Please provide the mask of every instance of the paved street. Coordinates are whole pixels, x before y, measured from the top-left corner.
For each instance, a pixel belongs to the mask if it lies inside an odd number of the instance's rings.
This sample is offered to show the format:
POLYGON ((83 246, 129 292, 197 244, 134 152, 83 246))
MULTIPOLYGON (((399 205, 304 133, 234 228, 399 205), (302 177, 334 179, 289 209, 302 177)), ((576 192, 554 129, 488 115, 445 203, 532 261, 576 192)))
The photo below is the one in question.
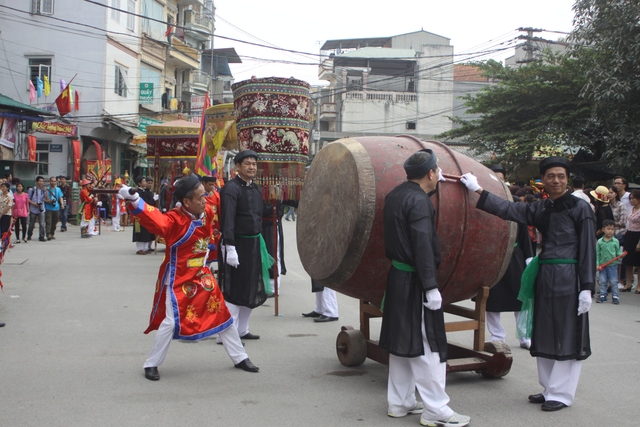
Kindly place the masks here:
MULTIPOLYGON (((173 341, 166 362, 160 367, 161 381, 153 382, 144 379, 142 365, 150 349, 154 334, 143 335, 149 316, 157 272, 163 253, 136 256, 130 230, 81 240, 79 228, 71 225, 68 233, 58 233, 56 241, 20 243, 8 253, 1 267, 4 293, 0 295, 0 321, 8 323, 0 332, 0 427, 27 426, 158 426, 181 425, 216 426, 418 426, 419 415, 396 420, 386 417, 386 367, 370 360, 355 368, 342 367, 335 354, 335 340, 341 325, 358 326, 358 302, 340 295, 340 321, 319 325, 299 315, 314 308, 314 297, 310 290, 310 282, 297 257, 294 222, 285 222, 287 272, 279 299, 281 316, 274 316, 274 299, 254 311, 251 321, 251 333, 262 335, 259 341, 246 341, 246 349, 252 361, 262 369, 257 375, 235 369, 221 346, 211 339, 196 343, 173 341)), ((472 427, 525 426, 639 426, 640 408, 637 402, 640 377, 640 295, 622 293, 620 306, 593 303, 591 319, 593 356, 584 363, 575 405, 558 413, 543 413, 537 405, 527 403, 526 395, 542 391, 537 382, 535 359, 516 345, 513 315, 503 315, 514 355, 513 369, 504 379, 488 380, 472 373, 450 374, 447 387, 453 410, 472 416, 472 427)), ((449 334, 449 340, 468 345, 472 343, 470 332, 449 334)))

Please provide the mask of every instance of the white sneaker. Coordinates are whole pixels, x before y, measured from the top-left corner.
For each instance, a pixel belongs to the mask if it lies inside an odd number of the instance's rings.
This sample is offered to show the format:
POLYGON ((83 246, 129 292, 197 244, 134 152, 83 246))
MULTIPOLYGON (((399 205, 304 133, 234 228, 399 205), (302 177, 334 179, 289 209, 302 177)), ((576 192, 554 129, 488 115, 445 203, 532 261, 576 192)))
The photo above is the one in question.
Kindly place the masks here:
POLYGON ((388 412, 388 416, 391 417, 398 418, 408 416, 406 415, 420 414, 423 412, 424 406, 423 402, 417 401, 414 407, 408 411, 404 413, 399 413, 395 414, 391 412, 388 412))
POLYGON ((460 427, 467 426, 470 421, 470 417, 465 415, 461 415, 454 412, 452 416, 445 420, 425 420, 421 418, 420 423, 421 425, 429 427, 460 427))

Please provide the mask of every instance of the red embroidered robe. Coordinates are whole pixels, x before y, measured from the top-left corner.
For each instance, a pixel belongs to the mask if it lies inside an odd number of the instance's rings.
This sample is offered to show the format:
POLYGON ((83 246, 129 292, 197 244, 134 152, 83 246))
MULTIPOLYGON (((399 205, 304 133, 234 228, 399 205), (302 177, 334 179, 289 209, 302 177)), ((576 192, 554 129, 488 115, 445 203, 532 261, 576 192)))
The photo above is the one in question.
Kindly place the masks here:
POLYGON ((80 195, 80 202, 84 203, 83 208, 83 221, 89 221, 96 216, 95 213, 95 205, 97 202, 94 195, 90 193, 86 187, 81 190, 80 195))
POLYGON ((215 244, 216 248, 215 250, 210 250, 207 262, 214 261, 218 259, 218 248, 221 237, 219 220, 220 202, 220 196, 218 191, 214 191, 206 195, 205 198, 208 205, 212 208, 214 216, 213 217, 213 233, 211 243, 215 244))
POLYGON ((133 209, 128 205, 131 213, 137 217, 142 225, 152 233, 164 237, 166 244, 165 257, 159 270, 149 327, 145 330, 145 334, 157 329, 166 316, 166 292, 170 292, 175 323, 173 339, 197 340, 223 331, 231 325, 233 321, 224 301, 224 297, 214 277, 205 262, 209 242, 213 234, 213 224, 214 213, 210 206, 206 206, 202 219, 195 219, 181 207, 165 213, 139 199, 137 208, 133 209))

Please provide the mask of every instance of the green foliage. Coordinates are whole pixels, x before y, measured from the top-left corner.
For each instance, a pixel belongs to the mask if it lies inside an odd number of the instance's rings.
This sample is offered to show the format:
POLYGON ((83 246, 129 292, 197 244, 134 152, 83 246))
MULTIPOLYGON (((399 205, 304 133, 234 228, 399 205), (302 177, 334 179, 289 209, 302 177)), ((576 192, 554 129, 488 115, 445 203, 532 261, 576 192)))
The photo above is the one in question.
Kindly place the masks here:
POLYGON ((581 61, 586 71, 586 82, 580 95, 594 104, 593 116, 599 125, 610 134, 603 157, 615 166, 632 168, 638 164, 640 147, 640 2, 636 0, 577 0, 574 6, 574 29, 570 37, 574 57, 581 61))
POLYGON ((455 138, 467 142, 477 153, 495 153, 496 160, 512 166, 525 163, 535 155, 547 155, 561 152, 563 148, 585 148, 594 153, 600 153, 603 139, 591 118, 592 105, 589 100, 579 97, 586 80, 577 60, 562 55, 545 52, 543 62, 534 62, 521 68, 508 68, 495 61, 473 64, 481 67, 485 76, 497 83, 484 89, 475 95, 469 94, 463 97, 468 114, 481 114, 481 118, 469 121, 464 118, 450 118, 459 127, 438 136, 450 139, 455 138))

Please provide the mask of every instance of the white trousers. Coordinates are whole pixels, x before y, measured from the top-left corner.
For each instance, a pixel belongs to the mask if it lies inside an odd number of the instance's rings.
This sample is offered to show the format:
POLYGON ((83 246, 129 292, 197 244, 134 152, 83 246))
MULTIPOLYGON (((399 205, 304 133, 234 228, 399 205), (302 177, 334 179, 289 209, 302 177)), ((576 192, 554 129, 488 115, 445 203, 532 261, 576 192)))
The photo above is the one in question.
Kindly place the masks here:
MULTIPOLYGON (((501 324, 500 315, 502 314, 499 312, 491 312, 487 311, 485 315, 486 325, 488 330, 490 334, 490 341, 496 341, 505 342, 506 338, 506 331, 501 324)), ((521 344, 526 344, 528 347, 530 344, 530 340, 525 338, 520 338, 519 340, 521 344)), ((514 313, 515 319, 517 323, 520 313, 519 311, 514 313)))
POLYGON ((252 313, 252 309, 247 307, 240 306, 227 302, 225 302, 234 320, 234 324, 236 324, 239 336, 242 337, 249 333, 249 319, 252 313))
POLYGON ((338 308, 337 295, 335 291, 326 287, 325 287, 323 291, 315 293, 316 297, 316 307, 315 312, 323 315, 329 317, 339 317, 338 312, 338 308))
POLYGON ((116 200, 116 212, 114 216, 113 215, 111 221, 112 225, 112 228, 117 232, 120 228, 120 204, 118 200, 116 200))
POLYGON ((431 351, 426 335, 424 323, 422 321, 422 338, 425 351, 425 355, 412 358, 399 357, 391 354, 389 356, 389 372, 387 397, 388 401, 388 412, 394 414, 405 413, 414 407, 416 403, 415 391, 417 390, 424 404, 422 419, 427 420, 434 420, 447 419, 453 414, 453 410, 448 406, 449 398, 445 391, 446 379, 446 363, 440 363, 439 353, 431 351))
POLYGON ((576 390, 578 385, 581 369, 582 361, 574 360, 570 360, 560 361, 538 357, 537 362, 539 383, 544 388, 543 395, 547 401, 551 400, 561 402, 570 407, 574 401, 576 390))
MULTIPOLYGON (((168 351, 173 336, 175 325, 172 308, 170 292, 167 291, 165 318, 159 327, 150 353, 144 364, 144 368, 151 367, 158 367, 163 363, 168 351)), ((219 339, 224 343, 224 348, 234 364, 237 364, 248 357, 240 340, 235 323, 224 331, 218 334, 219 339)))
POLYGON ((141 250, 146 251, 151 250, 151 242, 135 242, 136 244, 136 250, 141 250))

